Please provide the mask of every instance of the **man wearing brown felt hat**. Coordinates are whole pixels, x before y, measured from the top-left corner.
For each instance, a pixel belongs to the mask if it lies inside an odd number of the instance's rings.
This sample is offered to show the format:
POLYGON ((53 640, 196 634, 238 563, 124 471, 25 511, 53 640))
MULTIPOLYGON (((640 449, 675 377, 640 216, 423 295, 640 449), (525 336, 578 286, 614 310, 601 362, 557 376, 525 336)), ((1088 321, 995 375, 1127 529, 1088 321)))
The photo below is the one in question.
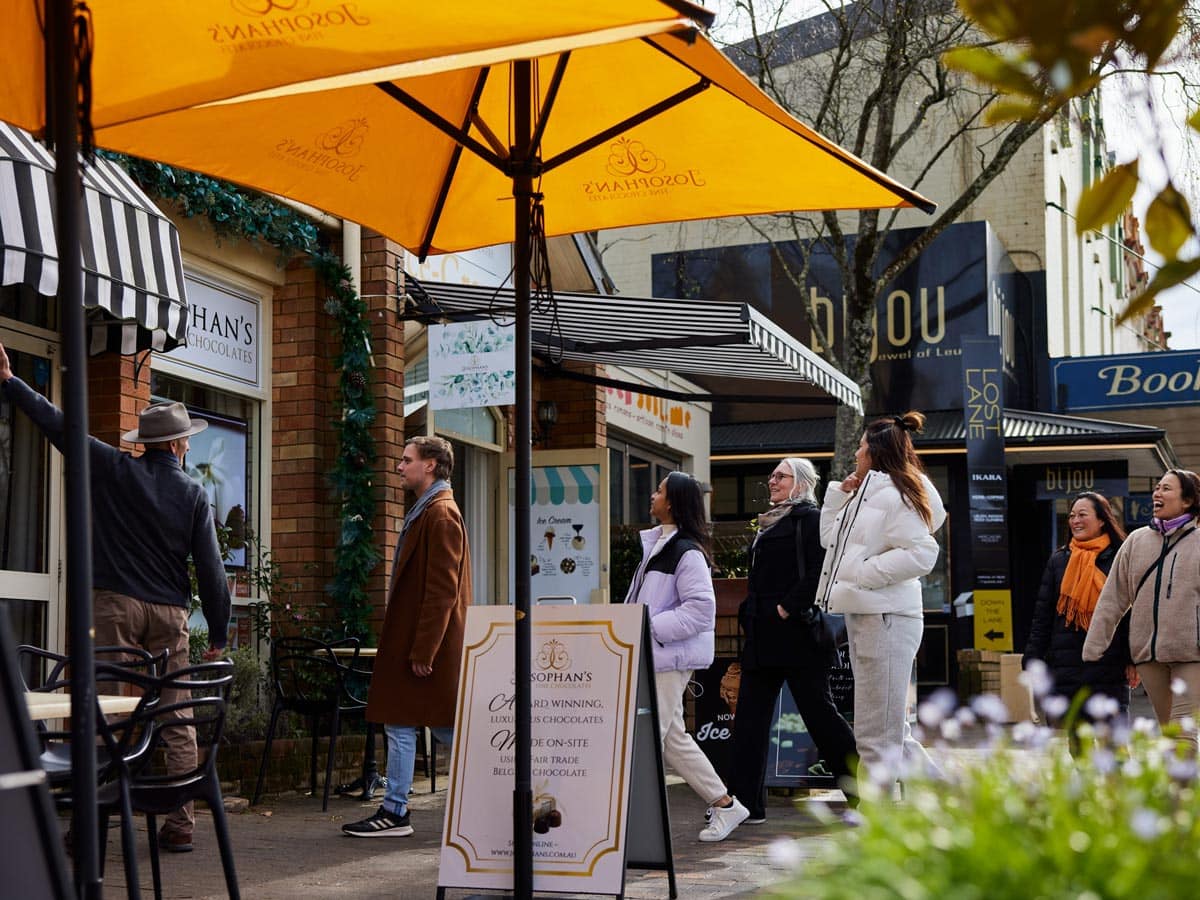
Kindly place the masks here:
MULTIPOLYGON (((191 592, 187 558, 194 561, 203 613, 209 628, 210 647, 204 658, 215 658, 225 646, 231 602, 210 505, 203 488, 182 470, 190 436, 207 428, 207 421, 191 418, 183 402, 155 403, 140 412, 138 428, 123 435, 124 441, 146 445, 140 457, 116 449, 91 436, 90 441, 95 646, 136 646, 156 655, 168 649, 167 672, 188 666, 188 623, 191 592)), ((64 441, 63 413, 13 373, 8 355, 0 343, 0 390, 61 452, 64 441)), ((170 775, 195 769, 197 755, 194 729, 179 726, 163 729, 170 775)), ((168 815, 159 836, 160 847, 175 852, 191 851, 194 816, 190 805, 168 815)), ((177 691, 163 691, 162 703, 175 702, 177 691)))

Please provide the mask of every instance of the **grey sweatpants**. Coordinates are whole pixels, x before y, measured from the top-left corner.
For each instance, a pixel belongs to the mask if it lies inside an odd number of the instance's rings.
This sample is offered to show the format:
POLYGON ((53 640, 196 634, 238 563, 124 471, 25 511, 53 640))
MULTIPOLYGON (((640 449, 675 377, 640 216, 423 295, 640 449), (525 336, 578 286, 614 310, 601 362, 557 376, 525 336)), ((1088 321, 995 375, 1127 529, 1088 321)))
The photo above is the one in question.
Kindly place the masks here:
POLYGON ((907 715, 909 686, 914 663, 923 633, 923 618, 890 614, 859 614, 847 613, 845 617, 854 682, 854 733, 860 759, 860 777, 871 777, 871 770, 884 764, 893 771, 912 767, 935 774, 939 771, 921 744, 912 736, 907 715))

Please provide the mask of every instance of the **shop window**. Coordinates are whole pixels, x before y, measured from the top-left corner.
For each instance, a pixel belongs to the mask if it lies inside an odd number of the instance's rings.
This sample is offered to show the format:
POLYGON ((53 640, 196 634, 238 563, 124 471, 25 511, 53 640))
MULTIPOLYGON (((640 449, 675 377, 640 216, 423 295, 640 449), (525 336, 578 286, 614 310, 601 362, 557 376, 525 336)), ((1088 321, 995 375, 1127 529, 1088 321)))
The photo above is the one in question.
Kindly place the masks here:
POLYGON ((649 507, 651 494, 664 477, 670 472, 681 468, 681 461, 662 456, 653 450, 610 438, 610 519, 613 525, 632 524, 645 525, 650 522, 649 507))
POLYGON ((231 548, 226 564, 238 569, 246 566, 246 552, 242 540, 248 527, 257 531, 256 485, 254 475, 259 461, 258 418, 259 404, 253 400, 153 371, 151 377, 152 400, 184 401, 191 416, 206 419, 209 423, 208 429, 192 437, 185 467, 189 475, 203 486, 213 506, 216 521, 230 529, 231 548))
POLYGON ((712 482, 713 487, 711 505, 711 514, 714 521, 720 518, 736 518, 740 511, 739 488, 739 479, 735 476, 726 475, 713 477, 712 482))
MULTIPOLYGON (((0 570, 29 573, 45 573, 47 569, 48 444, 32 421, 7 401, 0 401, 0 570)), ((15 374, 44 396, 48 392, 51 367, 47 359, 9 348, 7 352, 15 374)))
POLYGON ((499 445, 499 426, 495 416, 490 408, 440 409, 434 412, 434 422, 435 430, 440 433, 446 432, 469 439, 474 442, 495 446, 499 445))
POLYGON ((58 302, 57 297, 47 297, 39 294, 32 288, 23 284, 0 286, 0 318, 7 318, 23 324, 54 332, 59 330, 58 302))
MULTIPOLYGON (((921 579, 923 607, 928 612, 949 612, 952 598, 950 588, 950 547, 951 523, 948 516, 946 522, 934 535, 939 547, 937 560, 932 571, 921 579)), ((926 473, 936 488, 944 504, 948 509, 950 504, 949 483, 949 468, 945 465, 931 465, 926 467, 926 473)))

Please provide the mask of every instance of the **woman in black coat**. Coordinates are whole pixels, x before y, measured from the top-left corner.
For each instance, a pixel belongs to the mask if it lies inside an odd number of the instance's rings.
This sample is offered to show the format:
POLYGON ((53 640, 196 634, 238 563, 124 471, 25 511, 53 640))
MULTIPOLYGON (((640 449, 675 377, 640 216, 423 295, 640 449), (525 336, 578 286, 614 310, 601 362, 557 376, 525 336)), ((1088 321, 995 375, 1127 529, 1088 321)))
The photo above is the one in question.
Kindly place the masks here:
POLYGON ((820 540, 820 511, 813 494, 818 478, 810 461, 800 458, 786 458, 777 465, 768 482, 772 508, 758 517, 758 529, 750 550, 749 591, 738 612, 744 639, 741 660, 741 681, 734 721, 734 771, 729 787, 751 812, 746 822, 752 824, 765 820, 765 774, 768 760, 771 724, 781 686, 787 682, 800 714, 823 759, 854 802, 852 768, 857 751, 852 730, 837 709, 830 692, 829 675, 837 650, 822 635, 814 602, 824 555, 820 540))
POLYGON ((1039 590, 1023 661, 1026 669, 1032 659, 1045 662, 1053 681, 1053 692, 1071 700, 1082 689, 1112 697, 1119 702, 1122 712, 1129 707, 1129 685, 1136 684, 1136 673, 1131 664, 1128 636, 1128 618, 1122 621, 1112 642, 1102 658, 1095 662, 1084 662, 1082 652, 1095 603, 1125 535, 1105 497, 1093 492, 1082 492, 1073 499, 1068 521, 1072 536, 1071 541, 1054 552, 1047 563, 1039 590), (1080 557, 1072 567, 1073 554, 1080 557))

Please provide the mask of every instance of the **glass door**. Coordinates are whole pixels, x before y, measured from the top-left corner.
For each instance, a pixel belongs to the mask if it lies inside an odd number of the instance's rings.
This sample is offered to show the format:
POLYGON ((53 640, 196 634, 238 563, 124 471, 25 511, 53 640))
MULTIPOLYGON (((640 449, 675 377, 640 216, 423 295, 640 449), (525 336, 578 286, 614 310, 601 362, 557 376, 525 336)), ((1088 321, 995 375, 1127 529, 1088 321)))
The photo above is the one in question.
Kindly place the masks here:
MULTIPOLYGON (((28 417, 6 400, 0 400, 0 600, 6 604, 17 641, 57 650, 63 647, 60 596, 61 549, 60 522, 62 459, 28 417)), ((57 380, 52 362, 58 345, 0 326, 0 336, 15 374, 42 395, 57 403, 57 380)))

